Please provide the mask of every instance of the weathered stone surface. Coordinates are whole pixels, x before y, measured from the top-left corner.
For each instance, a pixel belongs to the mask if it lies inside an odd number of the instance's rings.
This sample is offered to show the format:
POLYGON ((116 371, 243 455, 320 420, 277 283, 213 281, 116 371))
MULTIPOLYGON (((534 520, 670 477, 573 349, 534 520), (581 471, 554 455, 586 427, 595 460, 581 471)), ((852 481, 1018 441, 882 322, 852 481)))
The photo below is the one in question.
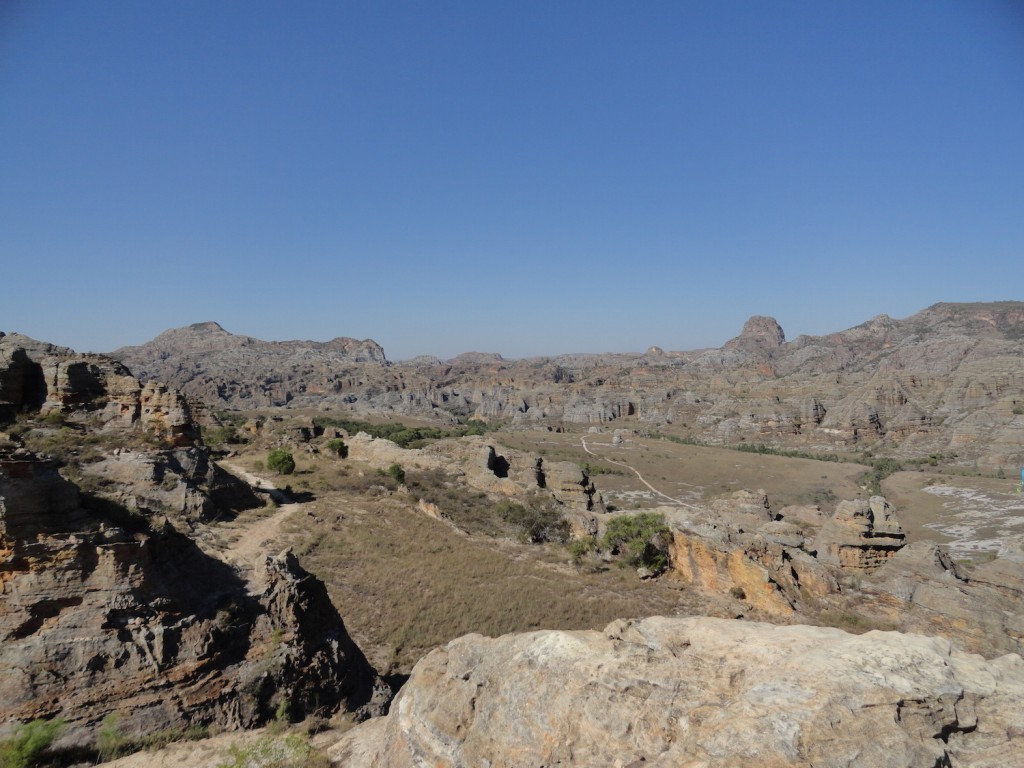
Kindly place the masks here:
POLYGON ((438 442, 419 449, 403 449, 388 440, 373 438, 362 432, 347 439, 349 458, 383 468, 396 462, 406 469, 438 469, 460 478, 470 487, 498 497, 521 498, 533 493, 547 494, 564 508, 563 512, 573 529, 584 536, 596 532, 596 521, 590 511, 602 503, 594 485, 578 465, 568 462, 547 462, 538 455, 489 444, 479 436, 438 442))
POLYGON ((165 332, 143 347, 127 347, 117 350, 114 356, 128 365, 142 377, 168 382, 188 395, 201 397, 211 402, 220 401, 264 407, 286 404, 297 399, 331 397, 342 399, 354 392, 364 393, 362 366, 371 366, 375 382, 387 381, 381 389, 398 393, 403 389, 400 377, 387 375, 388 363, 380 346, 371 340, 360 341, 343 336, 327 342, 299 341, 269 342, 229 333, 212 321, 165 332))
POLYGON ((108 429, 130 429, 136 426, 174 445, 185 446, 198 443, 199 435, 187 402, 181 394, 155 382, 142 385, 122 363, 102 355, 80 354, 17 334, 0 336, 0 419, 9 419, 22 412, 60 413, 88 419, 108 429))
POLYGON ((262 503, 247 485, 228 473, 210 459, 207 453, 199 448, 192 447, 166 450, 142 451, 120 450, 82 467, 83 474, 103 482, 101 494, 132 511, 148 516, 167 515, 181 528, 195 528, 197 524, 213 520, 220 516, 230 516, 241 510, 257 507, 262 503))
POLYGON ((322 584, 304 572, 290 555, 269 560, 265 592, 255 595, 231 567, 207 555, 167 522, 151 524, 149 519, 109 502, 84 507, 73 484, 58 476, 52 464, 23 454, 0 458, 0 719, 5 724, 58 715, 68 721, 71 733, 84 733, 113 711, 119 713, 124 733, 131 735, 198 724, 248 728, 271 719, 279 702, 288 699, 296 716, 339 707, 381 709, 383 692, 366 660, 351 641, 322 584))
POLYGON ((999 558, 980 570, 979 577, 958 567, 944 551, 932 542, 923 541, 908 545, 863 580, 864 597, 852 602, 851 607, 869 616, 884 616, 901 630, 940 635, 947 638, 958 648, 988 656, 1009 652, 1024 653, 1024 598, 1013 587, 1014 581, 1010 575, 1021 565, 999 558))
POLYGON ((353 729, 331 751, 335 763, 349 768, 561 765, 604 766, 836 766, 1011 765, 1024 763, 1024 661, 1015 654, 988 661, 952 650, 943 639, 887 632, 850 635, 839 630, 701 618, 656 618, 611 623, 603 633, 545 631, 488 639, 473 634, 454 641, 420 661, 385 719, 353 729))
POLYGON ((847 500, 839 503, 833 516, 826 520, 816 540, 817 557, 823 562, 845 568, 867 571, 877 568, 894 555, 905 543, 905 536, 892 508, 883 497, 875 496, 868 500, 847 500))

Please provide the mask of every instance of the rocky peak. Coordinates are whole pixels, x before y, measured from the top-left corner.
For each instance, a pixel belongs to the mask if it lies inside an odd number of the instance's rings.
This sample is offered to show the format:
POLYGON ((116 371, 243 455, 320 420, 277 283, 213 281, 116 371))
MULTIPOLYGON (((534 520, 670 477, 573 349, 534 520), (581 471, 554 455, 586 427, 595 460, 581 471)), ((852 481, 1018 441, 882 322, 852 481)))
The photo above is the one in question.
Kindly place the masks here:
POLYGON ((746 348, 752 346, 768 350, 780 348, 785 341, 785 335, 783 329, 774 318, 767 316, 752 316, 745 323, 741 332, 740 336, 726 343, 725 348, 736 347, 746 348))

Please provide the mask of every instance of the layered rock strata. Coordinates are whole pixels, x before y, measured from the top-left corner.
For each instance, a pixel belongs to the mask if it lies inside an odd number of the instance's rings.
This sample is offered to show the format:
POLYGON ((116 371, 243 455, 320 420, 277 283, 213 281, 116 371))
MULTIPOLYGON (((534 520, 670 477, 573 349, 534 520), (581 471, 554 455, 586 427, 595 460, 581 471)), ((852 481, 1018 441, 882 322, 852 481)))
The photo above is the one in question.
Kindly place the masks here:
POLYGON ((267 561, 265 590, 255 595, 231 567, 206 554, 167 522, 154 521, 112 503, 84 507, 76 487, 58 474, 54 464, 21 450, 0 455, 0 719, 7 724, 39 718, 63 717, 72 733, 85 734, 108 714, 117 713, 126 736, 205 725, 229 728, 258 726, 270 719, 284 702, 294 716, 331 712, 338 707, 379 712, 387 693, 347 633, 322 584, 301 569, 288 554, 267 561))

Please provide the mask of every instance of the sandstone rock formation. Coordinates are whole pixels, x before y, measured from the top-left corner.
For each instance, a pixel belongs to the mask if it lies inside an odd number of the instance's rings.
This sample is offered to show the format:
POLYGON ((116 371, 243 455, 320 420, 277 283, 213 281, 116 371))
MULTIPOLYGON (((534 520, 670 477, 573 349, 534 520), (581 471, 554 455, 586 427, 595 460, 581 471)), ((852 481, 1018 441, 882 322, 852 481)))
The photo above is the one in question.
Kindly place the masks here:
POLYGON ((498 497, 521 498, 531 493, 540 493, 548 496, 564 508, 564 513, 575 530, 593 532, 597 528, 591 513, 603 503, 594 485, 578 465, 568 462, 548 462, 538 455, 489 444, 483 437, 473 436, 436 442, 421 449, 404 449, 385 439, 372 438, 362 432, 347 438, 348 458, 382 467, 397 463, 408 469, 438 469, 460 478, 470 487, 498 497))
POLYGON ((78 354, 71 350, 40 342, 18 334, 0 335, 0 421, 8 421, 24 411, 77 414, 80 418, 88 417, 97 427, 113 429, 141 426, 147 432, 176 445, 193 445, 199 438, 187 401, 181 394, 155 382, 141 384, 123 364, 103 355, 78 354))
POLYGON ((878 626, 945 637, 957 649, 989 656, 1009 652, 1024 653, 1024 578, 1020 575, 1024 554, 1010 541, 998 558, 971 570, 961 569, 936 543, 921 541, 907 547, 896 515, 883 497, 840 502, 833 517, 825 517, 815 508, 787 507, 776 515, 761 492, 739 491, 704 508, 660 508, 671 526, 670 566, 673 576, 713 597, 734 599, 732 615, 738 611, 777 620, 825 622, 863 628, 878 626))
POLYGON ((6 723, 60 715, 73 730, 84 731, 116 711, 127 734, 200 725, 246 728, 266 722, 285 699, 297 716, 344 706, 351 709, 372 705, 376 675, 349 638, 322 585, 286 555, 267 563, 268 587, 255 596, 232 568, 209 556, 167 522, 153 521, 113 505, 84 507, 75 486, 59 476, 53 464, 21 451, 0 455, 0 720, 6 723))
POLYGON ((118 714, 123 735, 130 737, 199 725, 235 728, 265 724, 284 703, 294 717, 330 713, 339 707, 371 715, 385 708, 388 692, 347 633, 322 584, 304 571, 289 553, 267 559, 260 584, 245 581, 233 567, 204 552, 184 530, 200 537, 207 522, 259 503, 249 488, 213 463, 197 441, 198 431, 180 394, 152 382, 142 387, 124 366, 102 356, 84 355, 17 336, 0 337, 0 424, 17 420, 0 446, 0 736, 28 719, 60 717, 67 721, 66 739, 75 744, 88 743, 105 715, 118 714))
POLYGON ((952 461, 989 468, 1019 466, 1024 460, 1024 377, 1019 366, 1024 350, 1024 302, 998 302, 986 304, 938 304, 902 321, 882 315, 853 328, 821 337, 801 336, 788 342, 775 319, 751 317, 740 335, 719 349, 669 353, 653 347, 643 354, 570 355, 515 361, 496 355, 470 354, 448 361, 425 357, 390 365, 373 342, 266 342, 230 334, 210 323, 167 332, 146 345, 118 350, 116 355, 135 369, 205 399, 241 408, 279 404, 331 407, 372 416, 411 416, 449 422, 471 418, 506 421, 517 425, 602 424, 610 422, 654 429, 683 424, 691 436, 712 444, 755 443, 818 450, 870 449, 905 457, 924 457, 939 452, 952 461))
POLYGON ((817 555, 822 562, 865 571, 875 570, 905 545, 905 536, 893 509, 883 497, 875 496, 867 500, 846 500, 838 504, 833 515, 825 521, 816 543, 817 555))
POLYGON ((356 728, 331 750, 335 763, 349 768, 443 766, 603 765, 608 766, 835 766, 1014 765, 1024 763, 1024 664, 1017 654, 989 660, 955 651, 943 639, 887 632, 850 635, 836 629, 770 625, 714 618, 656 618, 611 623, 602 633, 544 631, 491 639, 469 634, 419 661, 387 717, 356 728))

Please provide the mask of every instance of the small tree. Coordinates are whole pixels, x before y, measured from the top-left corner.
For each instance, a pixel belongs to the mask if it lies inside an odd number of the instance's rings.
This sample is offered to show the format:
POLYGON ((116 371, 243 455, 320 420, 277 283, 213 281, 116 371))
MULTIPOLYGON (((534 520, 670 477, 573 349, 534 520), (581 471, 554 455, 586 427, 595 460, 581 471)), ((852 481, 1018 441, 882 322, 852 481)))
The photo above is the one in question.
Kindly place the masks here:
POLYGON ((293 473, 296 467, 294 459, 291 453, 283 449, 275 449, 268 454, 267 463, 267 467, 271 470, 283 475, 288 475, 293 473))
POLYGON ((662 514, 646 512, 633 515, 623 515, 612 518, 608 523, 605 535, 602 540, 602 545, 614 553, 624 555, 628 564, 635 567, 642 566, 656 572, 664 570, 668 564, 668 547, 671 540, 671 533, 662 514))
POLYGON ((405 482, 405 472, 402 466, 398 463, 394 463, 386 469, 386 474, 398 483, 401 484, 405 482))

